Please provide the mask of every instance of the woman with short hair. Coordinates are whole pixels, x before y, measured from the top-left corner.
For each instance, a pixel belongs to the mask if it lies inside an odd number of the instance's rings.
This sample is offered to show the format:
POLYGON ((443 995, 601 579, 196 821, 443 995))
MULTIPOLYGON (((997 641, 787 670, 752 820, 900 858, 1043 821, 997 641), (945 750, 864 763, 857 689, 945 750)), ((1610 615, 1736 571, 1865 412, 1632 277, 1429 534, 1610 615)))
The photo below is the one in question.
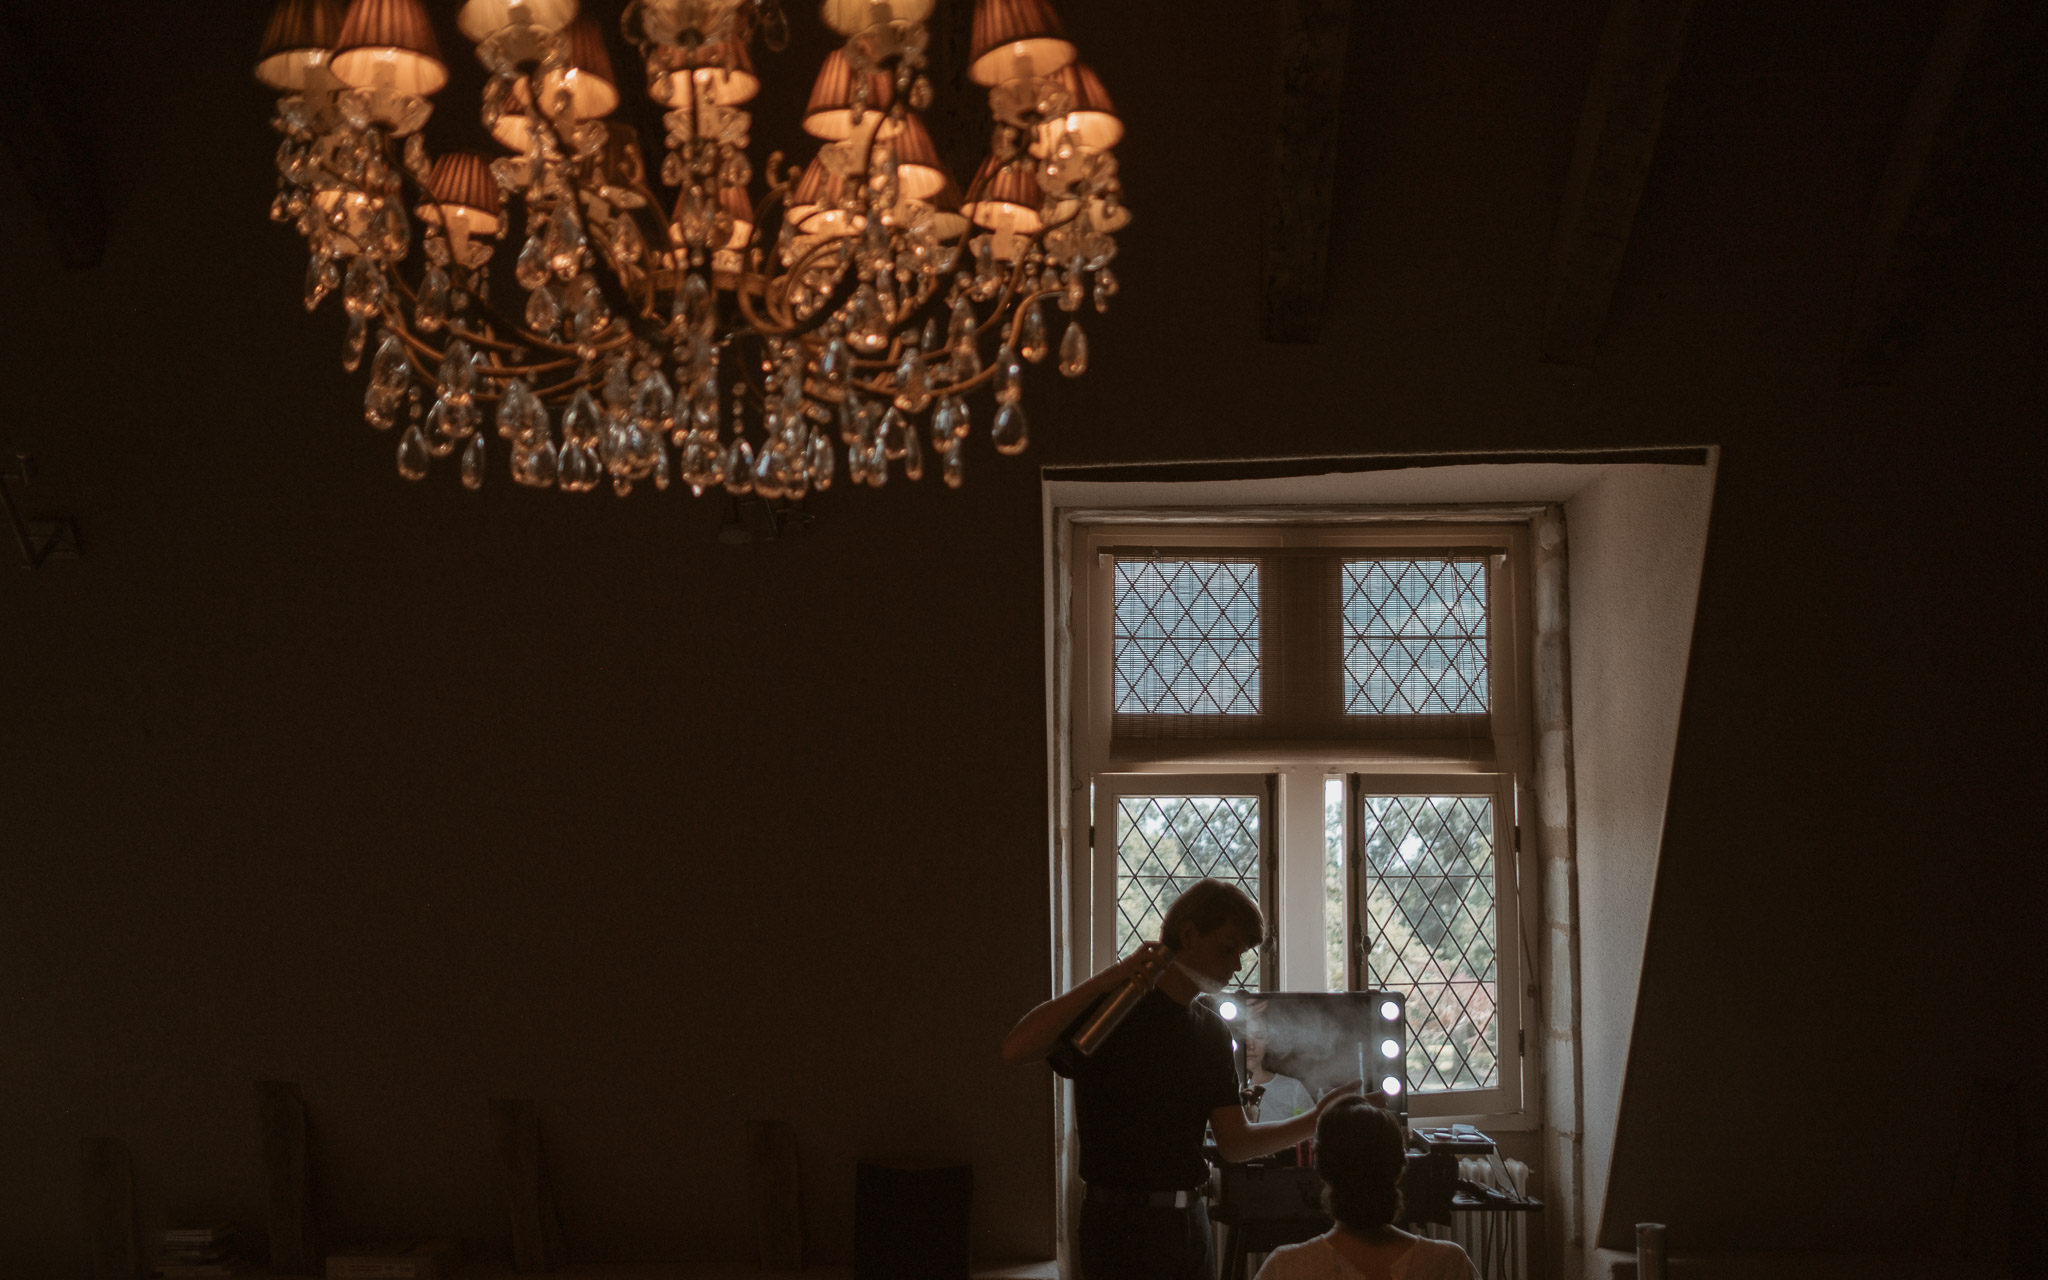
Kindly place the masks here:
POLYGON ((1388 1112, 1356 1097, 1343 1099, 1324 1110, 1316 1126, 1315 1167, 1325 1183, 1324 1206, 1336 1225, 1321 1237, 1275 1250, 1258 1273, 1257 1280, 1476 1280, 1478 1272, 1458 1244, 1419 1237, 1394 1226, 1403 1213, 1399 1184, 1406 1165, 1406 1146, 1400 1123, 1388 1112))

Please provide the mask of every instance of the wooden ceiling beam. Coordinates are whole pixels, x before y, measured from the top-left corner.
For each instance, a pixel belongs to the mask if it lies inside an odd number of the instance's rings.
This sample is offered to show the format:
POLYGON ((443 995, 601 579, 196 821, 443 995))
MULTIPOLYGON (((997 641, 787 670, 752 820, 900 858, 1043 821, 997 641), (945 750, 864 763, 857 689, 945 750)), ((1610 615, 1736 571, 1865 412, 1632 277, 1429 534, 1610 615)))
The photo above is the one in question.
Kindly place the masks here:
POLYGON ((107 220, 97 178, 86 151, 46 92, 48 79, 10 14, 0 11, 0 146, 7 151, 50 236, 60 262, 69 269, 96 266, 104 253, 107 220))
POLYGON ((1589 85, 1555 233, 1546 290, 1541 349, 1546 361, 1586 367, 1594 361, 1658 138, 1669 86, 1681 63, 1685 37, 1695 0, 1611 0, 1592 79, 1589 85))
POLYGON ((1276 157, 1263 228, 1261 287, 1261 335, 1266 341, 1284 343, 1313 343, 1319 338, 1324 311, 1343 75, 1353 0, 1278 0, 1280 31, 1280 98, 1276 157))
POLYGON ((1919 317, 1928 282, 1958 219, 1971 173, 1977 168, 2022 68, 2042 42, 2042 6, 2032 0, 1950 0, 1904 118, 1873 203, 1856 280, 1842 375, 1845 385, 1880 383, 1890 379, 1919 317))

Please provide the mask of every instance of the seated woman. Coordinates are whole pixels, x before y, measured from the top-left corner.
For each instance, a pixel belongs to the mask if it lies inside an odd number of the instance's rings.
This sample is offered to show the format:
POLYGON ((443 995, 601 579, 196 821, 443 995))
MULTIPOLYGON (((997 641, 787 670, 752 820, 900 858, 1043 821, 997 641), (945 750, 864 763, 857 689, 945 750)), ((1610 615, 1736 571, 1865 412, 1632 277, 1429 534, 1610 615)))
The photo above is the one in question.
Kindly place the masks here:
POLYGON ((1324 1207, 1337 1223, 1330 1232, 1302 1244, 1283 1246, 1270 1255, 1256 1280, 1477 1280, 1478 1274, 1467 1254, 1455 1243, 1420 1238, 1394 1226, 1402 1211, 1398 1184, 1407 1164, 1402 1129, 1392 1115, 1359 1098, 1346 1098, 1325 1109, 1316 1128, 1315 1166, 1325 1182, 1324 1207))

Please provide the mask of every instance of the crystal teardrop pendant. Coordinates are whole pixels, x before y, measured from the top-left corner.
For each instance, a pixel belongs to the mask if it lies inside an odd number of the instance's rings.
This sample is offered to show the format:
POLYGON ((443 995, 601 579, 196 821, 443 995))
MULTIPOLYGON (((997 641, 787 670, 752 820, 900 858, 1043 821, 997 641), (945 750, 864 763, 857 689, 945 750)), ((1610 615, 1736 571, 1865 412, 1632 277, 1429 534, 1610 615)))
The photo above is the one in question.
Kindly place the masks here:
POLYGON ((309 312, 315 311, 320 302, 341 282, 341 270, 333 259, 316 255, 309 260, 304 299, 305 308, 309 312))
POLYGON ((873 284, 863 282, 856 290, 848 310, 848 340, 854 348, 871 355, 881 351, 888 346, 889 338, 886 319, 883 315, 879 297, 873 284))
POLYGON ((355 257, 342 281, 343 304, 351 316, 366 317, 379 309, 385 294, 385 281, 382 273, 367 255, 355 257))
POLYGON ((1118 292, 1118 282, 1110 269, 1106 266, 1096 272, 1093 287, 1093 303, 1097 313, 1107 313, 1110 298, 1118 292))
POLYGON ((726 455, 724 483, 728 491, 737 496, 743 496, 751 491, 753 481, 754 457, 751 445, 743 436, 736 435, 726 455))
POLYGON ((400 475, 409 480, 418 481, 426 476, 430 463, 431 455, 428 443, 418 424, 412 424, 401 436, 397 449, 397 468, 400 475))
POLYGON ((566 441, 559 452, 557 487, 566 492, 578 493, 591 491, 596 487, 603 473, 595 453, 580 442, 566 441))
POLYGON ((387 333, 371 363, 370 378, 372 386, 402 393, 411 376, 411 370, 403 341, 394 333, 387 333))
POLYGON ((913 428, 905 431, 902 458, 906 478, 912 481, 921 480, 924 470, 924 447, 919 433, 913 428))
POLYGON ((671 464, 668 449, 657 442, 655 449, 655 459, 650 473, 657 491, 667 491, 671 482, 671 464))
POLYGON ((753 475, 753 491, 765 500, 782 496, 785 488, 779 450, 772 445, 765 445, 755 464, 753 475))
POLYGON ((587 447, 595 445, 599 439, 606 416, 586 387, 578 392, 562 416, 562 430, 565 440, 587 447))
POLYGON ((1088 357, 1087 339, 1080 323, 1076 320, 1069 323, 1061 344, 1059 370, 1065 376, 1070 378, 1081 375, 1087 369, 1088 357))
POLYGON ((1041 363, 1048 351, 1047 328, 1040 302, 1034 301, 1026 309, 1020 328, 1018 351, 1025 359, 1033 363, 1041 363))
POLYGON ((414 305, 414 324, 422 332, 437 332, 446 325, 449 309, 450 281, 446 270, 439 266, 433 266, 426 271, 414 305))
POLYGON ((546 282, 548 277, 548 256, 538 235, 530 235, 515 262, 515 278, 521 287, 530 290, 538 288, 546 282))
POLYGON ((1024 451, 1029 445, 1028 424, 1020 403, 1009 403, 1002 406, 998 412, 989 436, 1000 454, 1015 455, 1024 451))
POLYGON ((835 478, 836 466, 836 453, 827 434, 822 431, 813 431, 807 447, 807 461, 811 476, 811 484, 821 492, 830 488, 835 478))
POLYGON ((386 262, 395 263, 404 258, 410 246, 410 227, 399 203, 388 201, 372 221, 370 231, 377 251, 386 262))
POLYGON ((342 365, 346 371, 353 372, 360 367, 368 336, 366 316, 359 314, 351 314, 345 336, 342 365))
MULTIPOLYGON (((439 395, 453 404, 468 404, 474 394, 478 371, 468 343, 458 338, 449 344, 437 373, 437 390, 439 395)), ((516 384, 523 389, 525 384, 520 382, 516 384)), ((512 394, 508 387, 506 395, 512 394)))
POLYGON ((998 378, 995 398, 998 404, 1013 404, 1021 400, 1022 390, 1022 367, 1014 353, 1005 347, 998 355, 998 378))
POLYGON ((872 443, 866 450, 863 460, 866 479, 871 488, 882 488, 889 479, 889 456, 887 451, 885 434, 878 430, 872 443))
POLYGON ((887 460, 893 461, 903 459, 907 447, 906 440, 915 435, 897 408, 891 407, 884 416, 878 430, 878 441, 887 460))
POLYGON ((942 469, 942 477, 947 488, 956 490, 962 487, 964 480, 964 442, 957 437, 945 453, 942 469))
POLYGON ((482 485, 486 459, 486 448, 483 433, 473 434, 463 452, 460 465, 462 483, 468 489, 477 491, 482 485))
POLYGON ((553 289, 545 285, 530 292, 525 312, 526 327, 541 338, 553 338, 559 328, 562 317, 562 309, 553 289))
POLYGON ((555 485, 558 466, 557 450, 552 441, 546 441, 536 448, 514 447, 514 477, 517 482, 528 487, 547 488, 555 485))
POLYGON ((899 363, 895 375, 897 391, 893 401, 894 408, 906 413, 921 412, 930 401, 921 353, 909 349, 899 363))

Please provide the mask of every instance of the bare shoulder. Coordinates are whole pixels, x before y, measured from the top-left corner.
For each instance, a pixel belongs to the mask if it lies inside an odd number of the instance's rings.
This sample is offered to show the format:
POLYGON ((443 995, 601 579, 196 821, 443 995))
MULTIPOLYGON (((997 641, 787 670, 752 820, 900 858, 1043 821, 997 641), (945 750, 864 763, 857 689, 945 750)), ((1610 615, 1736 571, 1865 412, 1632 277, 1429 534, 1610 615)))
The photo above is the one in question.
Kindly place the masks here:
POLYGON ((1404 1254, 1393 1272, 1398 1280, 1472 1280, 1479 1274, 1465 1251, 1455 1242, 1418 1237, 1413 1247, 1404 1254))
POLYGON ((1335 1275, 1334 1256, 1325 1239, 1319 1237, 1305 1242, 1278 1247, 1269 1255, 1254 1280, 1328 1280, 1335 1275))

